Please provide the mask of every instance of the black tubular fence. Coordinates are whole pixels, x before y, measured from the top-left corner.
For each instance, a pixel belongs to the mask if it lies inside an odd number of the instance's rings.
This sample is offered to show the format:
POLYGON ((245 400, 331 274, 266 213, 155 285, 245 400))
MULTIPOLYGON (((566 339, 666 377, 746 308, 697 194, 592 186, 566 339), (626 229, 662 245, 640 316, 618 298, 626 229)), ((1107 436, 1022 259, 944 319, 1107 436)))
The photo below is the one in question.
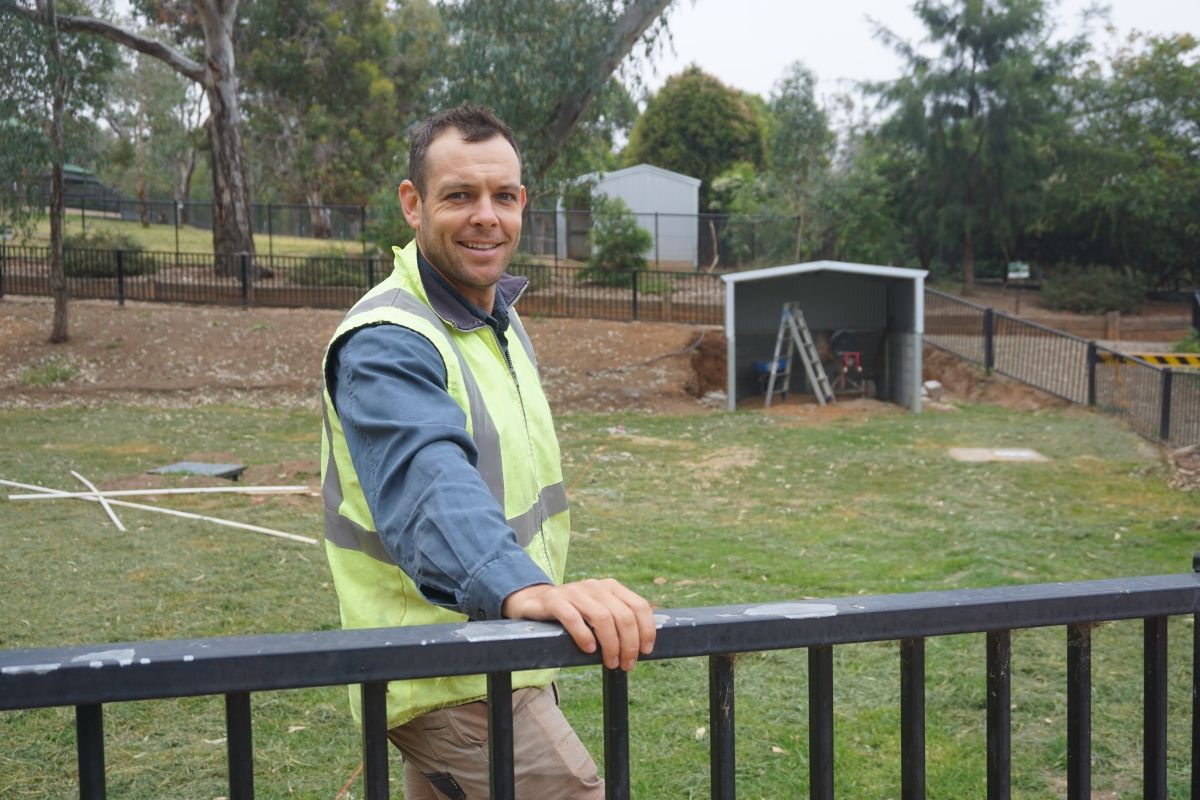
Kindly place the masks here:
POLYGON ((1176 447, 1200 444, 1200 372, 1154 365, 1090 341, 927 288, 925 295, 925 342, 936 347, 1074 403, 1091 406, 1122 418, 1138 435, 1176 447))
MULTIPOLYGON (((1200 797, 1200 574, 1187 574, 752 605, 663 610, 653 659, 709 657, 710 797, 731 800, 736 794, 735 655, 749 651, 808 649, 808 734, 810 799, 831 800, 834 795, 834 647, 853 643, 899 641, 900 797, 915 800, 926 797, 925 639, 954 634, 984 634, 986 642, 986 727, 987 799, 1011 798, 1012 631, 1029 628, 1065 626, 1067 722, 1065 774, 1068 800, 1091 799, 1092 626, 1103 621, 1143 619, 1143 797, 1164 800, 1168 794, 1167 621, 1170 616, 1192 615, 1191 799, 1200 797)), ((502 621, 412 628, 322 632, 0 651, 0 710, 75 706, 80 796, 86 800, 105 797, 103 704, 202 695, 225 695, 230 800, 254 797, 251 693, 353 683, 361 684, 365 797, 376 800, 390 796, 385 697, 388 680, 476 673, 487 673, 489 704, 489 760, 493 800, 514 799, 511 671, 598 664, 598 656, 581 653, 557 624, 502 621)), ((603 670, 604 758, 608 799, 630 797, 629 730, 631 723, 626 672, 603 670)))
MULTIPOLYGON (((230 255, 67 249, 64 264, 69 293, 72 298, 152 301, 278 307, 348 308, 369 288, 385 278, 392 271, 392 257, 366 257, 230 255)), ((579 267, 548 264, 525 256, 509 269, 530 278, 530 285, 519 306, 524 315, 583 317, 619 320, 668 321, 698 324, 720 324, 723 320, 724 285, 717 275, 655 270, 633 270, 590 277, 579 267)), ((10 245, 0 241, 0 294, 50 295, 49 248, 10 245)))

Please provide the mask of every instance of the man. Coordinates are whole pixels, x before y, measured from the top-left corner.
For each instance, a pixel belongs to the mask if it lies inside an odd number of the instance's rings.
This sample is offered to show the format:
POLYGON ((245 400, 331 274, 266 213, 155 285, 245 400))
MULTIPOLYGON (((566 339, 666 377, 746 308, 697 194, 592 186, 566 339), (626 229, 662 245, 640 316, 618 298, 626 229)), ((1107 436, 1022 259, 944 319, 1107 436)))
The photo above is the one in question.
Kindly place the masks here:
MULTIPOLYGON (((416 241, 395 252, 395 271, 353 307, 334 335, 325 357, 323 463, 326 545, 345 628, 431 624, 476 619, 514 618, 559 621, 586 653, 599 649, 606 667, 632 669, 639 654, 651 653, 655 637, 653 616, 647 601, 612 579, 562 583, 570 525, 557 442, 528 338, 513 307, 528 282, 504 273, 519 241, 525 196, 518 148, 508 127, 484 107, 464 105, 427 119, 412 136, 408 178, 398 188, 402 208, 416 241)), ((487 798, 485 677, 466 676, 391 683, 388 690, 389 736, 405 756, 405 798, 487 798)), ((513 674, 517 792, 523 798, 600 798, 604 791, 594 763, 558 710, 551 669, 513 674)), ((357 687, 351 687, 352 707, 358 714, 357 687)))

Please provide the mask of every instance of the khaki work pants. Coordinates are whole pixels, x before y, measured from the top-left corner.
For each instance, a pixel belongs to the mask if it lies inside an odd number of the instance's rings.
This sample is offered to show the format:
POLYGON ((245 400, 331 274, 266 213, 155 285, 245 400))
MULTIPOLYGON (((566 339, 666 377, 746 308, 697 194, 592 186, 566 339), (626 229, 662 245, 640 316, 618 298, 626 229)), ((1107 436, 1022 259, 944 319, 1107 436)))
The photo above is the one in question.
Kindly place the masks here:
MULTIPOLYGON (((489 796, 488 747, 488 704, 478 701, 431 712, 387 732, 390 739, 401 752, 405 763, 404 800, 486 800, 489 796)), ((598 775, 597 767, 558 707, 554 688, 522 688, 513 693, 515 784, 517 800, 603 800, 605 783, 598 775)))

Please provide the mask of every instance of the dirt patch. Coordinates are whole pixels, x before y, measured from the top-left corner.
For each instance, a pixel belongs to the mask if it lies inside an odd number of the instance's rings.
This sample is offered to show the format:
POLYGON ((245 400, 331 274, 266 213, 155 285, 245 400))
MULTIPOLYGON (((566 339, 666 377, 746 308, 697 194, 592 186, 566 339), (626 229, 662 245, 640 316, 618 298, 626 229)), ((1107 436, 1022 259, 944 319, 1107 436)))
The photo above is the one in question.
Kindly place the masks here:
POLYGON ((1189 492, 1200 488, 1200 446, 1193 445, 1170 452, 1167 457, 1172 470, 1172 475, 1168 484, 1173 488, 1189 492))
POLYGON ((1023 410, 1035 410, 1066 407, 1072 405, 1067 401, 996 373, 988 374, 980 367, 942 350, 927 346, 923 349, 923 380, 937 380, 944 388, 943 402, 967 401, 993 404, 1023 410))
MULTIPOLYGON (((289 406, 319 407, 320 363, 327 340, 343 316, 341 311, 173 305, 131 302, 122 308, 108 301, 75 301, 70 305, 72 340, 64 345, 47 345, 52 306, 45 298, 7 297, 0 304, 0 407, 127 402, 149 405, 180 406, 215 403, 270 407, 289 406), (64 381, 43 386, 30 382, 30 373, 51 358, 71 364, 78 372, 64 381)), ((525 322, 536 349, 547 395, 555 411, 642 412, 707 415, 725 406, 704 395, 725 390, 726 366, 725 340, 719 326, 532 317, 525 322)), ((942 382, 949 400, 983 402, 1030 410, 1066 405, 1064 401, 999 375, 986 375, 982 370, 942 351, 926 347, 924 377, 942 382)), ((794 395, 768 412, 802 425, 848 417, 902 412, 891 405, 868 400, 843 400, 829 407, 817 406, 810 397, 794 395)), ((748 398, 743 407, 762 408, 762 398, 748 398)))

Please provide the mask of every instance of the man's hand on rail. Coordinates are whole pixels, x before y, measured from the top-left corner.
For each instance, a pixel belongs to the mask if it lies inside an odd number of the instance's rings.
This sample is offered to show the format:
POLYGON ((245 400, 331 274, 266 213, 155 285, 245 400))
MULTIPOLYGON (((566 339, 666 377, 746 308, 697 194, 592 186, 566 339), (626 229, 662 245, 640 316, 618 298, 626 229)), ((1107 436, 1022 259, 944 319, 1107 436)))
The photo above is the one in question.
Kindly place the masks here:
POLYGON ((614 669, 619 667, 626 671, 632 670, 639 655, 652 653, 656 632, 652 609, 646 600, 613 578, 584 580, 560 585, 540 584, 527 587, 511 594, 503 601, 502 614, 507 618, 559 621, 583 652, 594 653, 598 644, 605 666, 614 669))

